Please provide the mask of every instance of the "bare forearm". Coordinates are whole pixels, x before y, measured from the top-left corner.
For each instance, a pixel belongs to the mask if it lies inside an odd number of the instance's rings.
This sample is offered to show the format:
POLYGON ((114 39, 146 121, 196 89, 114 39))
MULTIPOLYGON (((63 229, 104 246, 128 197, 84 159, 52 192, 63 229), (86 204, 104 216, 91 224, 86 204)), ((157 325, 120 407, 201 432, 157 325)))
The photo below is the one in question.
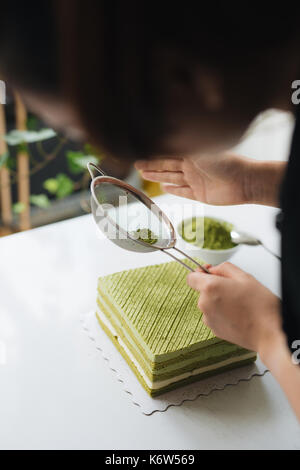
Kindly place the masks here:
POLYGON ((245 177, 245 185, 247 197, 247 202, 254 204, 260 204, 275 207, 279 207, 279 203, 280 187, 284 177, 287 163, 279 161, 260 161, 248 160, 248 169, 247 174, 245 177))
POLYGON ((300 388, 300 366, 293 364, 291 355, 286 345, 285 339, 283 334, 280 334, 275 341, 273 341, 271 345, 261 351, 261 358, 281 387, 285 394, 299 421, 300 421, 300 402, 299 398, 300 388))

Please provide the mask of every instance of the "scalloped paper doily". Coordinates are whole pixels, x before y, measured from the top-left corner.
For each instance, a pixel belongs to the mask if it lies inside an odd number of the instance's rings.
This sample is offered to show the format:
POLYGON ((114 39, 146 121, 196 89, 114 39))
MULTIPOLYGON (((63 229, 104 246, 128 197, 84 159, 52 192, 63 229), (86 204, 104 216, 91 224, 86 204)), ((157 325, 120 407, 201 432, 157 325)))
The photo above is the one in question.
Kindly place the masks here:
POLYGON ((126 362, 110 340, 101 328, 96 317, 95 312, 90 312, 81 316, 81 323, 84 330, 90 339, 94 342, 96 349, 100 352, 117 379, 121 384, 124 390, 130 397, 134 405, 138 406, 143 414, 149 416, 157 412, 164 412, 173 406, 180 406, 187 401, 193 401, 203 396, 207 396, 215 390, 223 390, 228 386, 233 386, 244 381, 249 381, 256 376, 264 376, 268 371, 259 359, 255 364, 243 367, 211 377, 164 394, 155 398, 151 398, 142 387, 126 362))

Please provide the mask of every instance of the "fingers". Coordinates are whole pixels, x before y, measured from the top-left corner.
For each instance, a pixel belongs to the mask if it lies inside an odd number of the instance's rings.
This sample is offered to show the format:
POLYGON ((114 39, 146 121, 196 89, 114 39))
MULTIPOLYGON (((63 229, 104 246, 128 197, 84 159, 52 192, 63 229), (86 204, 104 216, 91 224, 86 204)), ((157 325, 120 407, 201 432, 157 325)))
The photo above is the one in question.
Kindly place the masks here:
POLYGON ((204 274, 199 272, 195 272, 190 274, 187 281, 189 286, 200 293, 200 296, 198 302, 198 307, 204 315, 202 321, 208 326, 210 325, 211 317, 215 310, 219 304, 223 296, 224 289, 227 290, 228 288, 227 282, 232 282, 219 276, 215 276, 208 274, 204 274))
POLYGON ((245 276, 249 276, 249 274, 239 268, 231 263, 227 262, 222 264, 218 266, 212 266, 208 264, 204 265, 205 268, 209 270, 210 274, 203 273, 203 271, 199 267, 196 272, 189 274, 188 279, 188 284, 195 290, 201 290, 201 285, 214 282, 217 277, 238 278, 244 278, 245 276))
POLYGON ((227 262, 218 266, 212 267, 210 270, 211 274, 224 277, 233 278, 243 277, 248 274, 246 273, 242 270, 236 266, 231 263, 227 262))
POLYGON ((163 171, 157 172, 159 171, 142 171, 142 175, 145 180, 157 182, 169 183, 177 185, 184 186, 186 183, 184 178, 184 174, 181 172, 177 172, 173 171, 171 172, 163 171))
POLYGON ((201 291, 204 286, 209 284, 208 283, 212 280, 212 276, 203 272, 204 271, 198 271, 192 273, 188 275, 187 280, 188 285, 193 289, 197 291, 201 291))
POLYGON ((189 186, 177 186, 169 185, 165 184, 167 185, 163 185, 163 190, 167 193, 175 195, 181 197, 191 199, 195 199, 194 194, 192 190, 189 186))
POLYGON ((179 159, 159 159, 157 160, 140 160, 135 163, 135 167, 137 170, 154 172, 159 171, 163 171, 178 172, 182 171, 182 163, 183 161, 179 159))
MULTIPOLYGON (((209 270, 209 272, 212 267, 212 265, 210 264, 203 264, 203 267, 208 270, 209 270)), ((201 271, 201 268, 199 268, 199 271, 201 271)))
POLYGON ((189 274, 187 278, 187 282, 189 286, 193 289, 202 293, 203 294, 204 292, 210 296, 214 296, 220 288, 225 286, 229 280, 224 278, 226 277, 228 278, 230 276, 213 275, 213 268, 210 267, 209 270, 210 274, 203 272, 200 268, 195 272, 189 274))

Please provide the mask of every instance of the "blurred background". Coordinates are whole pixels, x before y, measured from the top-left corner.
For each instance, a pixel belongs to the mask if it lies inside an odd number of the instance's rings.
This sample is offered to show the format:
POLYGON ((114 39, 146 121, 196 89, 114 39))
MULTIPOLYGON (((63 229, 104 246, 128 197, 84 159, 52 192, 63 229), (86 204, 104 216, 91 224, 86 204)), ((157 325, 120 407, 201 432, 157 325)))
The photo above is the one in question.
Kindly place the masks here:
MULTIPOLYGON (((146 192, 151 198, 162 193, 159 183, 145 182, 130 164, 122 163, 112 158, 107 158, 101 149, 92 147, 88 142, 79 144, 70 140, 50 129, 38 118, 27 111, 19 95, 6 88, 6 103, 0 105, 0 237, 70 218, 79 216, 90 212, 90 197, 89 193, 90 177, 85 165, 90 161, 99 164, 107 174, 124 180, 146 192)), ((258 117, 251 125, 241 142, 233 151, 251 158, 263 160, 284 160, 288 157, 294 122, 292 114, 269 110, 258 117)))
POLYGON ((10 90, 6 90, 6 104, 0 104, 0 236, 5 236, 13 233, 79 216, 90 212, 90 197, 89 193, 90 177, 86 168, 89 161, 99 164, 107 174, 125 180, 136 187, 142 189, 151 197, 161 194, 160 184, 144 182, 131 165, 106 157, 102 150, 91 146, 88 142, 78 144, 48 128, 39 118, 27 111, 19 95, 10 90))

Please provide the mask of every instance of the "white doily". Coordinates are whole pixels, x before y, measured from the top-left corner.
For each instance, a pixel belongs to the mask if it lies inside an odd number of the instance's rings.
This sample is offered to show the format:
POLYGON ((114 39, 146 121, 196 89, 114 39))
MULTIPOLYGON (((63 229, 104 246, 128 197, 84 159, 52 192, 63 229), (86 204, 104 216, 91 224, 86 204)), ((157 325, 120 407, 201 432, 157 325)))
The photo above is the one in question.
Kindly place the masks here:
POLYGON ((222 390, 229 386, 236 385, 240 382, 245 381, 250 381, 253 376, 264 376, 268 369, 259 360, 254 364, 229 371, 197 382, 166 393, 156 398, 151 398, 143 388, 126 362, 99 325, 94 311, 81 316, 81 322, 84 330, 88 335, 104 358, 127 394, 131 397, 132 402, 137 406, 139 406, 142 413, 149 416, 156 412, 165 412, 170 406, 180 406, 186 401, 193 401, 202 396, 207 396, 215 390, 222 390))

